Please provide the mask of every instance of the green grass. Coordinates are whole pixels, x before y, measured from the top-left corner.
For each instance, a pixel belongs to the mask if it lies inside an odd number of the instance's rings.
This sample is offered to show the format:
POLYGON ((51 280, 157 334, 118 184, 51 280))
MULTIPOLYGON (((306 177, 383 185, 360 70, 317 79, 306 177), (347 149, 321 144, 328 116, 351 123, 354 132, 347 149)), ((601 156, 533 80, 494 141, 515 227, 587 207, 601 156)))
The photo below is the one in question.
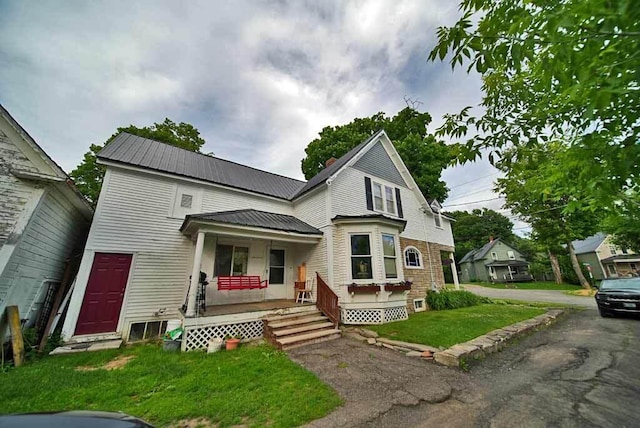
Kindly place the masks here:
POLYGON ((582 288, 579 286, 568 284, 562 284, 558 285, 553 282, 530 282, 528 283, 509 283, 511 284, 497 283, 494 284, 490 283, 480 283, 474 284, 485 287, 497 289, 512 289, 535 290, 558 290, 562 291, 571 290, 579 290, 582 288))
POLYGON ((436 347, 449 347, 457 343, 462 343, 494 330, 544 313, 544 309, 523 306, 484 304, 482 305, 450 310, 421 312, 410 315, 408 320, 367 327, 384 337, 397 340, 428 345, 436 347))
POLYGON ((144 419, 158 426, 165 426, 183 420, 203 418, 220 427, 236 425, 292 427, 300 425, 325 415, 343 403, 338 395, 313 374, 290 361, 285 354, 266 346, 243 346, 232 352, 221 352, 208 355, 200 352, 174 353, 163 352, 157 345, 142 345, 121 350, 48 357, 0 375, 0 414, 65 410, 88 410, 121 411, 144 419), (121 369, 110 370, 77 371, 76 367, 84 366, 99 367, 120 355, 133 355, 133 359, 121 369))
POLYGON ((562 308, 581 309, 581 307, 574 305, 562 303, 548 302, 537 302, 527 301, 512 299, 499 299, 491 298, 492 303, 499 305, 513 305, 524 306, 549 309, 554 308, 562 308))

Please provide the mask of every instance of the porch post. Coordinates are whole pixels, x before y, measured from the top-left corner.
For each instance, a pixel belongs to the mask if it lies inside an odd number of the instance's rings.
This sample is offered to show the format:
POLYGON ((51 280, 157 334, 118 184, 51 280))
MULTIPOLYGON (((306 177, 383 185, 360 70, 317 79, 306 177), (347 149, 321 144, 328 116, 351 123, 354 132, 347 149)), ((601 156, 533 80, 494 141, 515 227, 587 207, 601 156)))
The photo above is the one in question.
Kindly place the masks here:
POLYGON ((456 291, 460 289, 459 280, 457 270, 455 262, 454 253, 452 252, 451 251, 450 255, 452 274, 456 291))
POLYGON ((193 266, 190 285, 188 293, 188 299, 186 316, 192 317, 196 315, 196 301, 198 289, 200 274, 205 235, 204 232, 198 232, 195 249, 193 266))

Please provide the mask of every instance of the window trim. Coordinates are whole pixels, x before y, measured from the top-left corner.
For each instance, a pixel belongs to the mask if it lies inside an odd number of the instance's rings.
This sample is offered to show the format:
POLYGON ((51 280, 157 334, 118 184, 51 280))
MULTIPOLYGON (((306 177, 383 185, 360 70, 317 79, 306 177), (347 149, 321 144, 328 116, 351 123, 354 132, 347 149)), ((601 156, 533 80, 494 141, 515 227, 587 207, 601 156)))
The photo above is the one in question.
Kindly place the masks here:
POLYGON ((408 269, 424 269, 422 254, 420 250, 414 246, 408 246, 404 248, 403 253, 403 259, 404 267, 408 269), (418 262, 418 266, 412 266, 407 264, 407 251, 409 250, 414 250, 417 254, 418 262))
POLYGON ((497 252, 493 251, 492 253, 491 251, 491 256, 492 260, 498 260, 498 257, 497 252))
POLYGON ((398 207, 396 195, 396 187, 386 185, 377 181, 371 180, 371 188, 373 207, 373 211, 380 212, 395 217, 399 217, 398 211, 398 207), (381 194, 382 209, 379 209, 376 205, 376 197, 375 190, 377 185, 380 188, 381 194), (389 200, 387 200, 387 190, 391 196, 391 206, 393 211, 389 211, 389 200))
POLYGON ((354 282, 371 282, 375 279, 374 258, 374 252, 372 236, 373 236, 372 232, 368 231, 349 231, 348 234, 348 241, 347 241, 349 252, 349 265, 348 263, 349 278, 354 282), (370 261, 370 266, 371 278, 353 278, 353 257, 368 257, 370 261), (353 236, 367 236, 369 241, 369 255, 354 255, 352 252, 352 240, 351 242, 353 236))
POLYGON ((219 254, 218 249, 219 246, 232 246, 230 265, 230 276, 239 276, 248 274, 249 262, 251 258, 250 251, 250 245, 244 246, 247 244, 234 245, 236 244, 225 244, 217 243, 214 256, 214 268, 212 277, 219 277, 220 275, 216 276, 217 260, 219 254), (247 273, 239 275, 234 275, 233 269, 235 256, 235 248, 247 248, 247 273))
POLYGON ((515 251, 512 250, 508 250, 507 252, 507 256, 509 260, 516 260, 515 251))

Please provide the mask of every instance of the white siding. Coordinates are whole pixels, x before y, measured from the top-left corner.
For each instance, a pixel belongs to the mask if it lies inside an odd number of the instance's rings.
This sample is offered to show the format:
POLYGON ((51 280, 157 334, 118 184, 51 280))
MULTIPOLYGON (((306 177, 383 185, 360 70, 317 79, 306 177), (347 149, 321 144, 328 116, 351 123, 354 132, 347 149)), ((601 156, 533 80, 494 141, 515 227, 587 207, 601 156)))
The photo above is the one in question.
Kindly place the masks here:
POLYGON ((49 186, 47 192, 36 209, 22 235, 9 261, 0 278, 0 288, 9 290, 5 299, 0 306, 0 312, 4 311, 4 305, 15 304, 19 306, 21 318, 29 318, 32 323, 33 314, 26 312, 30 309, 35 313, 39 307, 31 305, 40 293, 45 281, 57 282, 61 280, 66 259, 70 256, 75 247, 80 243, 88 228, 88 223, 66 198, 53 186, 49 186))
POLYGON ((273 198, 262 197, 248 193, 241 193, 237 191, 218 188, 210 186, 205 186, 202 204, 202 212, 209 212, 224 211, 244 209, 252 209, 289 215, 293 215, 293 208, 290 202, 273 198))
POLYGON ((326 201, 326 194, 327 190, 324 187, 319 190, 312 191, 310 196, 306 196, 295 202, 293 208, 293 215, 305 222, 317 228, 325 227, 329 224, 330 220, 327 210, 326 201))

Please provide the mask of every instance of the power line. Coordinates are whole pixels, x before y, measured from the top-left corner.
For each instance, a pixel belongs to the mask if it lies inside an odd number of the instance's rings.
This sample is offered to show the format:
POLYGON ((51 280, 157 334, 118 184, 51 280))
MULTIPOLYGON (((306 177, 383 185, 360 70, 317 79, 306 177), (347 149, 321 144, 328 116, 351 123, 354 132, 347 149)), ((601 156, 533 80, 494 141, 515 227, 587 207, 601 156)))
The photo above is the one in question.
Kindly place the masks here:
POLYGON ((458 184, 454 186, 450 187, 450 189, 452 189, 471 183, 476 182, 481 179, 486 178, 491 176, 496 175, 500 173, 500 171, 499 171, 483 176, 479 177, 469 181, 458 184))
POLYGON ((451 200, 452 202, 457 200, 462 199, 468 196, 483 192, 487 191, 488 190, 492 190, 492 187, 488 187, 490 188, 484 188, 465 194, 465 195, 454 198, 451 200))
POLYGON ((482 200, 475 201, 469 202, 464 203, 454 204, 443 206, 443 208, 448 208, 458 206, 469 205, 478 203, 491 201, 494 200, 503 199, 503 197, 496 197, 494 198, 493 198, 482 200))

